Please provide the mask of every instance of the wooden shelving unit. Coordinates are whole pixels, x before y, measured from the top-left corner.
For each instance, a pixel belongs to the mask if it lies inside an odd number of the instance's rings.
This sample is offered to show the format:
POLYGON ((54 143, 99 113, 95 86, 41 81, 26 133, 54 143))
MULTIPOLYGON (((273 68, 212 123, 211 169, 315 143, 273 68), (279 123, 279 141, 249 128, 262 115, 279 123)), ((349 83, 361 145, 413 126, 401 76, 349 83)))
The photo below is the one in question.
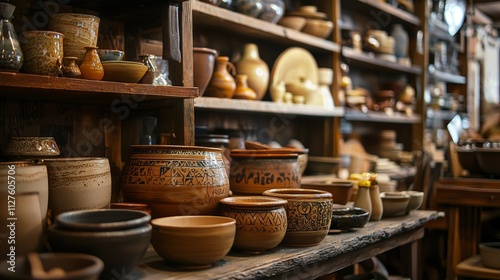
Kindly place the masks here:
POLYGON ((414 115, 410 116, 399 112, 395 112, 389 115, 383 112, 369 111, 365 113, 361 111, 357 110, 346 110, 345 116, 344 116, 346 120, 351 121, 376 122, 386 123, 409 124, 413 124, 420 123, 422 120, 419 115, 414 115))
POLYGON ((377 57, 372 53, 360 52, 356 51, 351 48, 347 47, 342 47, 342 54, 344 57, 346 62, 350 64, 359 65, 367 67, 371 69, 381 69, 385 71, 394 72, 402 72, 410 74, 420 75, 422 73, 422 69, 418 66, 408 66, 402 65, 396 62, 389 61, 381 59, 377 57))

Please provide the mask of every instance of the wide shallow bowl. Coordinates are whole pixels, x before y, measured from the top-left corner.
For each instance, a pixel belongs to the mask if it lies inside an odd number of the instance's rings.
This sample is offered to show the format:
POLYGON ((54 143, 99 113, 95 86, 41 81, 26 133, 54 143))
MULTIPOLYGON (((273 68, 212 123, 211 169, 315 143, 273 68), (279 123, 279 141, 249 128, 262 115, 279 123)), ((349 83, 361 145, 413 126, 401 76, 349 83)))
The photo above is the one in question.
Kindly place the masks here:
POLYGON ((11 137, 5 149, 4 154, 11 157, 28 158, 52 157, 60 155, 60 151, 56 142, 53 137, 11 137))
POLYGON ((401 216, 406 214, 408 204, 410 200, 410 196, 404 192, 383 192, 379 195, 382 200, 383 208, 383 217, 388 217, 401 216))
POLYGON ((347 204, 351 198, 354 184, 348 180, 320 180, 322 181, 301 183, 301 188, 306 189, 314 189, 326 191, 333 195, 333 203, 338 204, 347 204))
POLYGON ((210 216, 200 215, 198 216, 176 216, 153 219, 151 223, 154 227, 151 242, 156 252, 164 259, 178 266, 191 269, 204 268, 209 267, 214 263, 222 259, 230 250, 235 240, 236 226, 236 221, 232 218, 217 216, 210 216))
MULTIPOLYGON (((65 271, 63 276, 53 276, 47 279, 58 280, 97 280, 104 267, 102 260, 92 255, 87 254, 69 253, 41 253, 38 256, 45 271, 49 271, 55 268, 59 268, 65 271)), ((10 279, 28 280, 29 279, 41 279, 32 275, 31 270, 31 266, 26 256, 17 256, 15 268, 16 269, 15 273, 7 270, 9 263, 4 261, 0 263, 0 278, 5 280, 10 279)))
POLYGON ((93 255, 101 259, 104 263, 104 269, 101 275, 101 279, 112 279, 117 274, 124 278, 131 273, 140 261, 148 248, 151 238, 151 232, 152 228, 150 224, 146 224, 138 227, 120 230, 100 231, 90 231, 67 229, 61 228, 56 223, 48 228, 48 241, 54 252, 63 252, 80 253, 93 255))
POLYGON ((496 269, 500 269, 500 242, 489 242, 487 243, 480 243, 479 246, 479 251, 481 259, 482 264, 488 267, 494 268, 496 269))
POLYGON ((404 193, 408 194, 410 197, 406 210, 408 214, 410 211, 418 209, 422 205, 423 201, 424 193, 420 191, 405 191, 404 193))
POLYGON ((148 67, 140 62, 126 61, 103 61, 102 64, 104 71, 104 76, 102 80, 107 81, 111 81, 133 83, 137 83, 144 75, 148 69, 148 67))
POLYGON ((331 33, 333 29, 334 25, 332 21, 325 20, 319 19, 307 19, 305 25, 301 31, 304 33, 315 36, 320 38, 324 38, 328 37, 331 33))
POLYGON ((287 218, 284 206, 287 202, 286 200, 279 198, 264 196, 233 196, 221 200, 221 215, 232 218, 236 220, 236 235, 233 249, 247 253, 260 253, 277 246, 283 239, 285 235, 287 227, 287 218))
POLYGON ((100 209, 98 210, 85 210, 66 212, 61 214, 56 217, 56 222, 60 228, 75 230, 94 231, 109 231, 133 228, 145 225, 150 221, 151 217, 149 214, 143 211, 118 209, 100 209))
POLYGON ((368 211, 361 208, 355 207, 334 207, 332 216, 332 220, 331 224, 330 229, 345 230, 349 230, 359 228, 363 228, 368 221, 370 216, 368 211))
POLYGON ((124 55, 124 51, 111 49, 96 49, 97 52, 101 62, 110 61, 120 61, 123 59, 124 55))
POLYGON ((313 246, 318 244, 325 238, 329 231, 332 215, 333 204, 332 199, 332 194, 322 190, 302 189, 272 189, 264 192, 264 195, 281 198, 289 202, 284 206, 287 213, 287 231, 281 244, 287 246, 313 246))
POLYGON ((280 25, 289 28, 299 31, 305 26, 306 22, 306 18, 298 16, 285 16, 278 21, 278 25, 280 25))

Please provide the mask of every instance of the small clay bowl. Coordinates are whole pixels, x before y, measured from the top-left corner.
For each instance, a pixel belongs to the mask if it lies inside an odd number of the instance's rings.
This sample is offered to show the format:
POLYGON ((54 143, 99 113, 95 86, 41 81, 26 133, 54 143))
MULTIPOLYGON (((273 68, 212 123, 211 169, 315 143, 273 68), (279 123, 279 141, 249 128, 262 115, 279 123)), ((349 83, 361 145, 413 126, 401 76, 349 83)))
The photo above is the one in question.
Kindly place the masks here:
POLYGON ((56 142, 53 137, 11 137, 5 149, 4 154, 8 156, 22 158, 35 158, 52 157, 60 155, 60 151, 56 142))
POLYGON ((119 50, 107 49, 97 49, 97 52, 101 61, 101 62, 106 61, 120 61, 123 59, 124 55, 124 51, 119 50))
POLYGON ((329 36, 331 33, 333 29, 334 25, 332 21, 325 20, 321 19, 312 19, 310 18, 306 20, 306 24, 305 25, 301 31, 304 33, 317 37, 321 38, 325 38, 329 36))
POLYGON ((342 204, 344 205, 348 203, 351 198, 353 190, 354 185, 352 181, 346 180, 342 180, 329 180, 319 181, 313 182, 301 183, 301 188, 308 189, 314 189, 323 190, 332 193, 333 197, 333 203, 338 204, 342 204))
POLYGON ((148 69, 148 67, 140 62, 126 61, 103 61, 102 65, 104 69, 104 74, 103 81, 111 81, 133 83, 137 83, 144 75, 148 69))
POLYGON ((387 217, 402 216, 406 214, 406 210, 410 199, 410 195, 409 195, 404 192, 383 192, 379 195, 382 200, 383 208, 383 217, 387 217))
POLYGON ((63 229, 91 231, 108 231, 128 229, 142 226, 146 224, 151 220, 151 216, 147 213, 143 211, 120 209, 99 209, 95 210, 83 210, 66 212, 59 214, 56 218, 56 222, 59 227, 63 229))
POLYGON ((279 25, 292 29, 299 31, 305 26, 306 22, 306 18, 298 16, 285 16, 278 21, 278 25, 279 25))
POLYGON ((406 209, 407 213, 411 212, 410 211, 418 209, 422 205, 423 201, 424 193, 420 191, 406 191, 404 192, 410 196, 409 202, 406 209))
POLYGON ((349 230, 359 228, 363 228, 369 219, 369 212, 361 208, 355 207, 350 207, 336 208, 334 207, 330 229, 345 230, 349 230))

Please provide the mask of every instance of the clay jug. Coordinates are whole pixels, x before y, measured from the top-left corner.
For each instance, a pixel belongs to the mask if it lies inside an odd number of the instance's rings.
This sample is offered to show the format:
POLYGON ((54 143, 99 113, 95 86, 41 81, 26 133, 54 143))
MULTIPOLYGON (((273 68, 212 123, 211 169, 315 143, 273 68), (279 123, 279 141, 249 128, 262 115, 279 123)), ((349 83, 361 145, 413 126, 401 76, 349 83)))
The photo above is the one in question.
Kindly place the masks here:
POLYGON ((257 95, 254 90, 253 90, 248 86, 247 79, 247 75, 243 74, 238 74, 236 78, 236 86, 235 93, 233 97, 235 99, 240 99, 255 100, 257 97, 257 95))
POLYGON ((97 52, 97 47, 85 46, 86 51, 85 55, 81 64, 80 65, 80 70, 82 74, 82 79, 97 80, 102 80, 104 74, 104 70, 97 52))
POLYGON ((383 212, 383 206, 382 201, 380 195, 379 187, 377 182, 377 178, 376 174, 372 174, 371 177, 370 195, 372 207, 372 213, 371 211, 370 221, 378 221, 382 218, 383 212))
POLYGON ((215 69, 208 86, 205 91, 206 96, 225 98, 232 98, 234 95, 236 87, 236 83, 235 80, 229 71, 234 72, 234 68, 233 64, 229 62, 229 58, 226 56, 218 56, 215 61, 215 69))
POLYGON ((244 47, 242 57, 236 65, 237 73, 242 74, 246 74, 248 77, 248 86, 254 90, 257 95, 257 100, 262 100, 267 90, 270 74, 268 65, 259 57, 259 53, 258 48, 256 44, 246 44, 244 47))
POLYGON ((354 206, 357 207, 361 208, 369 212, 369 220, 371 217, 372 211, 372 207, 370 193, 370 181, 368 180, 360 180, 358 184, 358 191, 355 202, 354 201, 354 206))
POLYGON ((63 77, 74 78, 80 78, 82 74, 77 64, 76 63, 77 57, 64 57, 63 60, 62 75, 63 77))

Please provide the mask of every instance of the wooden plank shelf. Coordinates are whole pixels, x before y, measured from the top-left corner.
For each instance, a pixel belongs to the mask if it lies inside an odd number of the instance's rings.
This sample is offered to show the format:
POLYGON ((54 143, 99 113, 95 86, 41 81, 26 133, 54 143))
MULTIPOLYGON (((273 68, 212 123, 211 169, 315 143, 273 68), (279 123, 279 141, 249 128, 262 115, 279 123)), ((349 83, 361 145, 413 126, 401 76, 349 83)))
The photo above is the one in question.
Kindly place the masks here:
POLYGON ((391 17, 391 22, 398 21, 404 24, 412 25, 417 27, 421 25, 421 20, 415 15, 402 9, 393 6, 382 1, 376 0, 359 0, 357 1, 347 0, 342 2, 344 3, 342 4, 355 5, 357 9, 361 9, 372 12, 374 9, 384 13, 391 17))
POLYGON ((246 112, 255 113, 278 114, 288 114, 308 116, 329 117, 334 117, 343 116, 344 112, 343 108, 339 107, 336 107, 332 110, 319 106, 291 104, 278 103, 270 101, 260 101, 250 100, 232 99, 209 97, 201 97, 194 99, 194 103, 195 109, 212 110, 232 112, 246 112))
POLYGON ((443 71, 436 69, 434 65, 429 65, 429 79, 431 80, 457 84, 466 84, 466 77, 464 76, 459 75, 443 71))
POLYGON ((286 45, 292 45, 302 47, 309 50, 324 51, 340 52, 340 46, 332 41, 317 37, 275 24, 222 8, 196 0, 192 0, 193 20, 195 25, 211 26, 215 28, 224 30, 260 39, 265 39, 275 43, 286 45))
POLYGON ((365 113, 361 111, 357 110, 347 109, 344 116, 346 120, 351 121, 376 122, 390 123, 413 124, 419 123, 423 120, 420 115, 409 116, 403 113, 395 112, 391 115, 389 115, 383 112, 369 111, 365 113))
POLYGON ((5 72, 0 72, 0 99, 25 99, 35 101, 75 102, 90 103, 108 103, 114 100, 122 100, 127 95, 137 102, 144 101, 193 98, 198 96, 198 88, 194 88, 173 86, 157 86, 142 84, 86 80, 82 79, 64 78, 50 76, 5 72))
POLYGON ((378 69, 388 70, 394 72, 403 72, 411 74, 419 75, 422 73, 422 69, 418 66, 407 66, 399 64, 395 62, 384 60, 376 57, 374 54, 370 53, 356 51, 349 47, 342 47, 342 54, 344 57, 344 61, 348 64, 356 64, 362 66, 378 69))

